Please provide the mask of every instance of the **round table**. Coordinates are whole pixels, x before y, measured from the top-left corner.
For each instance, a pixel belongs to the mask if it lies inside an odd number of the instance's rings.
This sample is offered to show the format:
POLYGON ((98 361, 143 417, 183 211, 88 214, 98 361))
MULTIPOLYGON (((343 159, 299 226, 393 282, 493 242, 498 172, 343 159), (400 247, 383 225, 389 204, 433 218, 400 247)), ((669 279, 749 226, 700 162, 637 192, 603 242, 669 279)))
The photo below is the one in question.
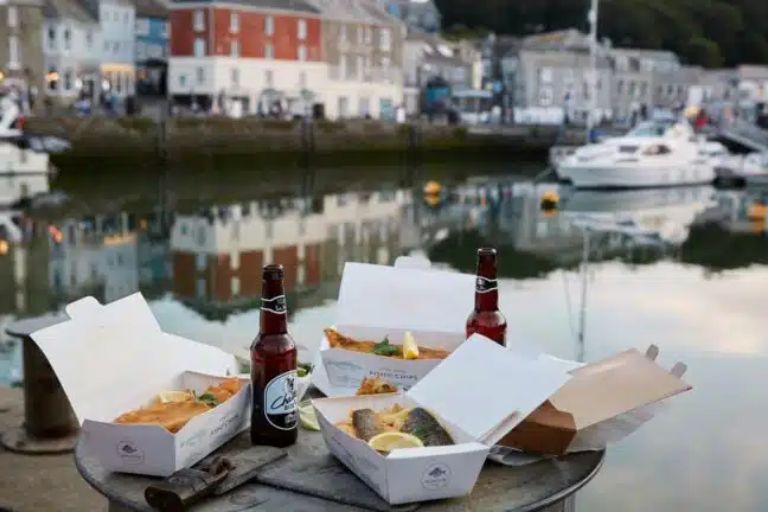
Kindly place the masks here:
MULTIPOLYGON (((389 508, 360 480, 353 476, 329 453, 319 432, 312 432, 302 429, 299 433, 299 441, 287 450, 288 456, 267 466, 263 479, 261 470, 258 476, 260 483, 247 483, 220 497, 209 498, 191 508, 196 512, 230 512, 250 510, 333 511, 350 512, 366 510, 357 506, 347 505, 308 494, 294 485, 281 482, 281 478, 288 476, 294 483, 303 481, 326 489, 336 486, 340 496, 370 495, 370 499, 379 501, 379 511, 389 508)), ((572 454, 557 458, 546 459, 523 466, 511 468, 488 460, 470 496, 458 499, 442 500, 411 505, 390 507, 394 510, 445 511, 466 511, 471 510, 519 512, 538 510, 555 511, 572 510, 572 495, 593 478, 600 468, 604 457, 604 451, 572 454)), ((85 453, 81 442, 76 449, 76 465, 83 478, 96 490, 108 499, 110 512, 137 511, 152 511, 144 499, 144 490, 155 478, 108 472, 93 458, 85 453)), ((223 455, 250 447, 249 437, 246 431, 218 450, 223 455)))

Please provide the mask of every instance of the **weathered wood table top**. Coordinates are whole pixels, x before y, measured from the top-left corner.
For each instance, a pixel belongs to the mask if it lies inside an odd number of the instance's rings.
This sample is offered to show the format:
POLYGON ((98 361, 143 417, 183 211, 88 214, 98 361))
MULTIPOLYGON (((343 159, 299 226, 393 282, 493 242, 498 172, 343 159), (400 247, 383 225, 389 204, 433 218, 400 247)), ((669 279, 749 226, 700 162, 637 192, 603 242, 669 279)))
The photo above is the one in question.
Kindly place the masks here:
MULTIPOLYGON (((399 510, 440 511, 533 511, 563 501, 587 483, 599 471, 605 452, 588 452, 568 455, 560 458, 543 460, 519 467, 507 467, 488 460, 471 495, 467 497, 391 507, 329 453, 320 433, 300 429, 298 442, 287 450, 288 456, 265 467, 257 476, 257 482, 245 484, 223 496, 209 499, 191 508, 196 512, 229 512, 250 510, 323 511, 399 510)), ((109 500, 111 510, 151 511, 144 498, 144 490, 155 478, 107 472, 95 459, 87 455, 79 442, 76 451, 76 466, 85 480, 109 500)), ((218 451, 224 455, 250 447, 249 435, 245 431, 218 451)))

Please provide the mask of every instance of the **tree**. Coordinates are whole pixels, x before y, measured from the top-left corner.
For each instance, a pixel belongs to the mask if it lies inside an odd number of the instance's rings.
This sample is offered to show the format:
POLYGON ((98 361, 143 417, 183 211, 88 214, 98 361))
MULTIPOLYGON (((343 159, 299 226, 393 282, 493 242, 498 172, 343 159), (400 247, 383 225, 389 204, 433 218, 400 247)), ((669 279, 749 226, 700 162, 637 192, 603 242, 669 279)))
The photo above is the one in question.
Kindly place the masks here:
POLYGON ((719 46, 714 42, 704 37, 698 36, 694 36, 688 42, 684 49, 688 60, 693 64, 697 64, 706 67, 712 68, 722 66, 723 60, 719 46))

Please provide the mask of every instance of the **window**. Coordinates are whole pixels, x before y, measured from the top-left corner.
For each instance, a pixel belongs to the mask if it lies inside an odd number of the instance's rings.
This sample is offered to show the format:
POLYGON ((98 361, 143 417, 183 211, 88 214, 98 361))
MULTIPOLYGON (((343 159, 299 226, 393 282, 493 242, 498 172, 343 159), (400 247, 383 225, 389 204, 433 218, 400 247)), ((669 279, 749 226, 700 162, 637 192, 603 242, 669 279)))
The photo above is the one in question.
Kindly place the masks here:
POLYGON ((617 94, 621 95, 623 93, 624 83, 623 81, 619 80, 617 83, 617 94))
POLYGON ((307 79, 306 72, 302 70, 299 74, 299 88, 301 89, 305 89, 307 84, 307 79))
POLYGON ((230 44, 230 55, 233 57, 239 57, 240 53, 239 41, 235 40, 232 40, 230 44))
POLYGON ((69 28, 65 28, 63 34, 63 43, 64 49, 68 51, 69 50, 71 49, 71 32, 69 28))
POLYGON ((366 117, 370 115, 370 98, 365 97, 361 97, 359 100, 358 109, 358 113, 359 117, 366 117))
POLYGON ((179 86, 182 88, 186 87, 187 78, 185 74, 180 74, 178 78, 179 86))
POLYGON ((364 40, 365 44, 371 44, 372 40, 372 30, 370 26, 366 26, 364 32, 364 40))
POLYGON ((201 57, 205 56, 206 52, 206 48, 205 39, 201 37, 195 38, 194 47, 194 57, 201 57))
POLYGON ((265 46, 265 50, 264 54, 266 59, 273 59, 274 57, 274 48, 272 44, 270 43, 266 43, 265 46))
POLYGON ((196 80, 198 85, 203 85, 205 82, 205 75, 204 68, 202 67, 197 67, 196 70, 196 80))
POLYGON ((265 25, 264 30, 266 35, 273 35, 274 33, 274 18, 270 15, 269 15, 265 17, 265 25))
POLYGON ((116 76, 116 91, 119 95, 122 92, 123 88, 123 77, 121 73, 117 73, 116 76))
POLYGON ((390 30, 386 28, 382 28, 380 31, 380 49, 383 51, 389 51, 391 48, 391 35, 390 30))
POLYGON ((357 68, 358 78, 363 79, 365 73, 364 72, 364 68, 365 60, 363 56, 358 55, 357 58, 357 68))
POLYGON ((13 6, 9 6, 7 9, 7 24, 9 28, 14 28, 18 26, 18 14, 17 7, 13 6))
POLYGON ((66 91, 71 91, 73 88, 73 72, 71 69, 67 69, 64 74, 64 78, 63 89, 66 91))
POLYGON ((298 60, 301 61, 305 61, 307 58, 307 51, 306 46, 302 45, 301 44, 298 48, 298 60))
POLYGON ((307 36, 307 24, 306 20, 302 19, 299 19, 298 22, 297 31, 297 35, 299 40, 305 40, 307 36))
MULTIPOLYGON (((232 85, 237 86, 238 86, 240 81, 239 80, 240 77, 238 68, 232 68, 231 71, 231 81, 232 85)), ((233 254, 238 254, 239 257, 239 253, 235 253, 233 254)))
POLYGON ((15 35, 11 35, 9 38, 9 68, 16 69, 20 67, 20 54, 19 50, 18 37, 15 35))
POLYGON ((240 281, 239 277, 232 277, 231 280, 231 290, 232 296, 239 296, 240 292, 240 281))
POLYGON ((348 101, 346 97, 339 97, 338 100, 338 117, 343 118, 347 116, 347 113, 348 101))
POLYGON ((89 30, 90 31, 86 31, 85 38, 85 40, 87 48, 91 48, 93 44, 93 35, 91 31, 89 30))
POLYGON ((204 12, 201 10, 194 10, 194 31, 203 31, 205 26, 204 16, 204 12))
POLYGON ((343 43, 347 41, 347 29, 346 25, 341 25, 339 29, 339 42, 343 43))
POLYGON ((207 265, 207 259, 205 254, 201 253, 197 253, 196 256, 196 270, 198 271, 202 271, 206 269, 207 265))
POLYGON ((235 12, 231 12, 230 15, 230 32, 233 33, 238 33, 240 24, 239 21, 239 13, 235 12))
POLYGON ((352 56, 348 55, 344 55, 342 59, 343 79, 350 80, 354 78, 355 74, 354 65, 354 61, 352 60, 352 56))
POLYGON ((47 74, 46 78, 48 82, 48 91, 56 91, 58 88, 58 79, 59 79, 57 71, 55 67, 50 67, 47 74))
POLYGON ((169 24, 168 22, 164 22, 160 24, 160 37, 166 39, 168 38, 169 30, 169 24))
POLYGON ((56 31, 54 27, 49 27, 47 32, 48 36, 48 47, 51 51, 56 49, 56 31))
POLYGON ((273 74, 272 70, 266 70, 265 73, 265 80, 266 86, 271 88, 273 85, 273 74))

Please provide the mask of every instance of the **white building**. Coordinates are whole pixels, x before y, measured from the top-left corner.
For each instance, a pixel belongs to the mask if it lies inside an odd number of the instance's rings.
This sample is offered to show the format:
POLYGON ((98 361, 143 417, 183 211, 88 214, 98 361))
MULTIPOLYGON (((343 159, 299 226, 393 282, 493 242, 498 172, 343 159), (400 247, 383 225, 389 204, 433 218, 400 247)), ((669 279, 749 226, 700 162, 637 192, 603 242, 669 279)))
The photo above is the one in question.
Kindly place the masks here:
POLYGON ((86 97, 93 100, 97 99, 100 82, 101 33, 98 19, 76 0, 45 0, 44 9, 43 47, 46 76, 46 96, 59 99, 63 103, 70 103, 80 97, 86 97))
POLYGON ((100 55, 101 88, 104 93, 108 93, 118 98, 124 98, 135 94, 135 8, 131 0, 84 0, 89 12, 99 20, 101 36, 100 55))

